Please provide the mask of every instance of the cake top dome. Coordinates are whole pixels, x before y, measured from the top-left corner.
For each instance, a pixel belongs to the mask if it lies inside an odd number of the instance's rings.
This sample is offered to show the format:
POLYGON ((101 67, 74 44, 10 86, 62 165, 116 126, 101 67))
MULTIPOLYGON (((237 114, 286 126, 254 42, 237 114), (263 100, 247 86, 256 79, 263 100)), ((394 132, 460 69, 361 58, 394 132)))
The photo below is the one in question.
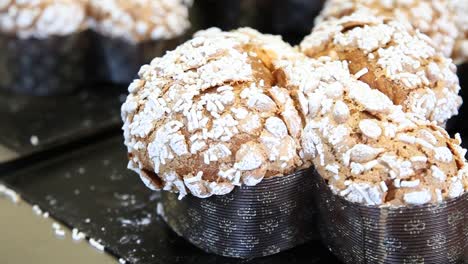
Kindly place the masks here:
POLYGON ((304 122, 294 95, 278 83, 276 61, 304 56, 276 36, 261 34, 247 27, 226 33, 214 28, 199 32, 194 37, 174 50, 142 67, 139 73, 140 79, 134 81, 129 88, 130 94, 122 107, 123 128, 130 161, 128 167, 139 173, 150 188, 179 192, 181 198, 189 192, 198 197, 227 194, 237 185, 255 185, 265 177, 286 175, 311 165, 302 160, 300 140, 304 122))
POLYGON ((309 36, 304 39, 300 45, 301 51, 311 57, 329 56, 335 59, 348 61, 350 70, 354 74, 359 72, 360 79, 387 95, 395 103, 403 106, 404 111, 416 113, 443 126, 449 118, 458 113, 458 109, 462 102, 462 98, 458 95, 460 88, 455 66, 452 61, 433 48, 431 40, 425 35, 413 30, 409 30, 397 21, 389 20, 360 12, 356 12, 351 15, 323 22, 317 25, 309 36))
POLYGON ((319 174, 324 178, 333 191, 351 201, 368 205, 388 206, 419 205, 429 203, 436 203, 459 196, 468 191, 468 174, 466 161, 464 157, 466 151, 460 147, 461 140, 458 136, 453 140, 443 128, 412 113, 404 113, 400 105, 394 105, 386 95, 362 82, 349 72, 347 62, 333 61, 328 57, 323 57, 319 60, 308 59, 283 62, 281 69, 287 88, 293 93, 303 94, 306 104, 302 113, 305 117, 306 123, 301 140, 305 160, 311 160, 319 174))

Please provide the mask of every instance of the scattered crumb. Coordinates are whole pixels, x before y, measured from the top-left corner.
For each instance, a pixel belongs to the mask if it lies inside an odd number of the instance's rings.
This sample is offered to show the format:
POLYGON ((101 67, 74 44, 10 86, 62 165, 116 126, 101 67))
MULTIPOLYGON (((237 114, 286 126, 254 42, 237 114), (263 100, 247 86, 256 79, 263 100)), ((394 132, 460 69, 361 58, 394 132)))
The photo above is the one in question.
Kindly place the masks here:
POLYGON ((37 215, 41 215, 42 213, 42 211, 38 205, 33 205, 32 208, 33 212, 37 215))
POLYGON ((39 144, 39 140, 37 136, 36 135, 32 135, 30 138, 30 142, 33 146, 37 146, 39 144))
POLYGON ((62 229, 56 229, 55 231, 55 235, 59 236, 60 237, 64 237, 65 235, 65 231, 62 229))
POLYGON ((151 223, 151 215, 147 215, 147 217, 135 219, 132 219, 118 218, 118 220, 122 225, 123 226, 145 226, 151 223))
POLYGON ((88 119, 87 119, 83 121, 82 124, 82 125, 86 127, 90 127, 92 125, 92 121, 88 119))
POLYGON ((66 233, 65 234, 65 230, 61 227, 61 225, 55 222, 52 225, 52 227, 54 231, 55 235, 59 236, 60 237, 64 237, 66 233))
POLYGON ((118 260, 120 264, 125 264, 126 262, 127 261, 122 258, 118 258, 120 259, 118 260))
POLYGON ((78 230, 79 229, 73 228, 72 231, 72 239, 75 241, 80 241, 84 239, 85 239, 86 235, 78 230))
POLYGON ((101 243, 96 240, 92 238, 91 239, 90 237, 89 242, 91 245, 92 246, 99 250, 100 251, 104 251, 105 247, 105 246, 101 244, 101 243))
POLYGON ((160 217, 161 215, 161 218, 167 222, 165 214, 163 205, 161 204, 163 203, 158 202, 157 205, 157 213, 160 217))
POLYGON ((57 200, 51 195, 47 195, 45 198, 49 203, 49 205, 53 206, 57 204, 57 200))
POLYGON ((92 221, 88 218, 86 218, 85 221, 85 223, 90 223, 92 221))
POLYGON ((11 189, 10 189, 4 185, 1 185, 0 183, 0 197, 3 196, 7 197, 8 198, 14 203, 16 204, 17 203, 20 201, 20 197, 16 192, 11 189))

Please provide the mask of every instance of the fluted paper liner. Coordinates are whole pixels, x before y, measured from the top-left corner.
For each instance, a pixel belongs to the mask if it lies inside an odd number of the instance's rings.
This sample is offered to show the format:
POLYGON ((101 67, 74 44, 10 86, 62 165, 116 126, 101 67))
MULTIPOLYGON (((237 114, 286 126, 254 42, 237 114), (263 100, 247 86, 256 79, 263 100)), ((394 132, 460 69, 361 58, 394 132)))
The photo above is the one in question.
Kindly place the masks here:
POLYGON ((38 39, 32 38, 22 39, 12 35, 0 34, 0 89, 11 92, 34 95, 45 95, 68 94, 72 92, 84 84, 86 78, 87 54, 89 46, 89 33, 86 31, 67 36, 52 36, 45 39, 38 39))
POLYGON ((319 225, 321 236, 325 244, 343 263, 439 263, 449 264, 456 263, 465 263, 464 255, 467 250, 468 224, 468 195, 464 194, 460 197, 435 205, 416 206, 395 208, 387 207, 382 208, 362 205, 350 202, 340 196, 333 193, 324 180, 318 173, 314 172, 313 180, 314 184, 315 201, 319 212, 317 219, 319 225))
POLYGON ((162 200, 165 220, 173 230, 196 246, 208 252, 229 257, 244 258, 251 258, 272 255, 318 237, 315 224, 315 210, 313 206, 312 183, 311 170, 305 170, 290 175, 265 179, 256 186, 248 186, 236 187, 231 193, 221 196, 213 196, 209 198, 203 199, 188 195, 181 200, 177 200, 177 194, 162 192, 162 200))
POLYGON ((138 77, 138 72, 142 65, 150 63, 154 58, 164 55, 167 50, 172 50, 182 43, 184 37, 180 37, 166 40, 148 41, 137 43, 132 43, 123 39, 106 37, 93 32, 94 52, 95 63, 90 68, 92 72, 93 79, 98 82, 112 83, 117 84, 127 85, 138 77))

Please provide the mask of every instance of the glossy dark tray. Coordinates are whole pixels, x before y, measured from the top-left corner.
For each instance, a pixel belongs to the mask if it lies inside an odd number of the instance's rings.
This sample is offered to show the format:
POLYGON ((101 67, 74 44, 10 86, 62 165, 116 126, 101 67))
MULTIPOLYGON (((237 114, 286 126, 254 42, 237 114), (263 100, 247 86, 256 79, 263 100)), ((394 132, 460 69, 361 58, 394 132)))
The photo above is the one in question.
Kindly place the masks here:
POLYGON ((45 97, 18 95, 0 92, 0 132, 0 165, 27 156, 82 138, 110 129, 117 130, 120 125, 120 106, 126 95, 126 87, 101 86, 83 90, 72 95, 60 96, 49 96, 45 97))
POLYGON ((126 169, 127 158, 125 149, 122 144, 123 138, 117 136, 104 140, 97 144, 63 154, 58 157, 6 176, 2 179, 11 187, 19 192, 23 199, 42 208, 71 228, 76 228, 97 240, 101 240, 107 251, 132 263, 202 263, 206 264, 217 263, 266 263, 270 264, 281 263, 338 263, 334 256, 317 241, 309 243, 273 256, 249 260, 244 260, 221 257, 203 252, 175 234, 156 213, 156 207, 161 193, 149 191, 135 174, 126 169))

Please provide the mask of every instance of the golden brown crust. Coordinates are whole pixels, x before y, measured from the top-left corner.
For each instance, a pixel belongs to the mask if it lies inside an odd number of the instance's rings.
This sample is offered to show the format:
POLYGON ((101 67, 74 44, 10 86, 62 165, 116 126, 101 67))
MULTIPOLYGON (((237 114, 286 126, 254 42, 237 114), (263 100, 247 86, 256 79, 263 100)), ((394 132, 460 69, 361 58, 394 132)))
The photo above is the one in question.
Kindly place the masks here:
POLYGON ((402 105, 405 111, 416 113, 443 126, 451 116, 457 114, 462 101, 458 93, 460 89, 455 65, 448 59, 434 50, 426 36, 414 31, 408 30, 396 21, 388 20, 357 12, 350 16, 324 22, 316 26, 310 35, 306 37, 300 45, 303 52, 310 57, 330 56, 336 59, 349 61, 350 71, 372 87, 381 91, 391 98, 394 103, 402 105))
POLYGON ((303 60, 285 61, 279 74, 291 90, 303 94, 306 99, 303 114, 306 118, 306 125, 302 134, 301 142, 305 159, 310 159, 321 176, 325 178, 333 191, 351 201, 371 205, 382 205, 399 206, 441 202, 445 199, 457 197, 468 190, 466 164, 464 157, 466 150, 461 148, 459 139, 451 139, 444 129, 433 124, 410 113, 404 113, 399 106, 394 105, 387 96, 356 79, 349 73, 347 62, 333 61, 327 57, 322 57, 320 61, 307 59, 303 60))
MULTIPOLYGON (((153 171, 159 176, 165 190, 178 191, 181 198, 188 192, 199 197, 229 193, 237 184, 255 185, 265 177, 286 175, 309 165, 300 159, 300 136, 304 124, 289 91, 280 87, 274 75, 276 59, 302 57, 302 55, 277 37, 262 34, 250 29, 241 29, 231 32, 222 32, 216 29, 198 32, 194 38, 161 58, 157 58, 140 70, 140 80, 136 80, 129 88, 130 94, 122 108, 124 124, 125 143, 131 155, 129 167, 140 173, 141 177, 147 177, 142 170, 153 171)), ((152 188, 159 187, 149 182, 152 188)))

